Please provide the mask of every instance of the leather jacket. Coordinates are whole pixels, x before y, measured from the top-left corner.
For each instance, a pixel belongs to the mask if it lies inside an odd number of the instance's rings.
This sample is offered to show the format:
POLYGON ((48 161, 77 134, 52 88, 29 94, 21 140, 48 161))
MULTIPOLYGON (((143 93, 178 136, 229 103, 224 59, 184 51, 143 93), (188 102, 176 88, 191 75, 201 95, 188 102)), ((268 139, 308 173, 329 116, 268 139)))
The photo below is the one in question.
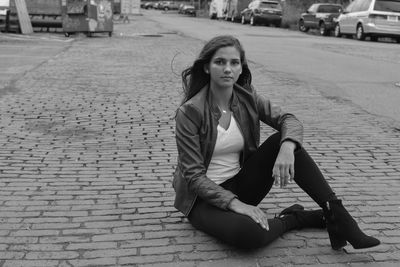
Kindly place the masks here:
MULTIPOLYGON (((174 206, 185 215, 188 216, 198 196, 212 205, 226 210, 230 202, 236 196, 230 191, 225 189, 208 178, 206 174, 214 149, 217 137, 217 126, 222 113, 212 99, 208 84, 194 96, 179 107, 175 116, 176 126, 175 132, 178 154, 177 165, 174 173, 173 186, 176 193, 174 206)), ((231 101, 230 108, 244 139, 244 148, 240 157, 240 165, 257 150, 260 142, 260 120, 281 133, 281 143, 286 140, 294 141, 299 148, 302 144, 303 130, 301 122, 293 115, 289 113, 283 113, 280 108, 271 104, 269 100, 257 94, 251 85, 243 87, 235 84, 231 101)))

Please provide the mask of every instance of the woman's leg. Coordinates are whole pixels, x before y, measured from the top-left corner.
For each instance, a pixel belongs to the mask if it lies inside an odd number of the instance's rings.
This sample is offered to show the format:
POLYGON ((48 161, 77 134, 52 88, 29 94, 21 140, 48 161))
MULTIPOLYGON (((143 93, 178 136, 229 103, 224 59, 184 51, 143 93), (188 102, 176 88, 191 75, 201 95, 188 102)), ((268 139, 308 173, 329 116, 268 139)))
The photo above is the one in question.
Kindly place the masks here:
POLYGON ((297 226, 296 221, 291 217, 289 221, 287 221, 283 218, 268 219, 269 227, 269 231, 263 229, 260 225, 255 222, 250 217, 230 211, 226 211, 213 206, 198 198, 188 218, 191 223, 195 228, 215 237, 223 242, 236 247, 249 249, 262 247, 267 245, 276 239, 281 235, 297 226))
MULTIPOLYGON (((326 181, 316 164, 304 149, 301 148, 295 152, 295 182, 318 204, 323 208, 328 222, 328 230, 333 248, 337 249, 345 245, 347 240, 356 248, 364 248, 379 245, 379 240, 364 234, 358 227, 354 220, 337 199, 333 191, 326 181), (332 207, 327 207, 329 202, 332 207)), ((230 244, 241 247, 259 247, 268 244, 285 232, 293 228, 297 222, 291 222, 276 218, 269 221, 269 232, 263 229, 249 217, 229 211, 223 211, 198 199, 196 204, 189 216, 189 220, 197 228, 230 244)), ((273 184, 272 170, 280 148, 280 134, 276 133, 268 138, 258 149, 256 153, 247 160, 241 170, 235 177, 224 183, 227 189, 229 183, 230 190, 237 194, 241 201, 251 205, 258 205, 270 190, 273 184)), ((291 221, 294 217, 288 217, 291 221)))
MULTIPOLYGON (((320 211, 303 211, 291 212, 286 216, 270 219, 268 220, 269 226, 269 231, 265 230, 250 217, 230 211, 225 211, 213 206, 198 198, 188 218, 194 227, 219 239, 224 242, 237 247, 248 248, 255 248, 264 246, 270 243, 284 233, 295 228, 310 227, 321 227, 320 223, 322 216, 320 211)), ((224 188, 237 194, 240 200, 251 205, 258 205, 270 190, 274 181, 272 177, 272 170, 277 154, 279 150, 280 136, 276 134, 267 139, 258 149, 256 153, 249 158, 239 173, 233 178, 221 184, 224 188)))
MULTIPOLYGON (((234 177, 237 185, 234 189, 240 200, 248 204, 257 205, 262 201, 271 188, 274 182, 272 175, 272 170, 280 148, 280 133, 275 133, 269 137, 245 163, 240 172, 234 177)), ((295 152, 295 175, 294 180, 312 199, 322 207, 326 201, 336 199, 335 195, 323 176, 318 167, 305 150, 302 148, 295 152)))
POLYGON ((258 148, 256 152, 247 159, 240 171, 232 180, 234 180, 236 185, 233 189, 234 192, 242 202, 250 205, 257 206, 265 197, 271 189, 275 180, 272 176, 272 171, 277 153, 274 152, 275 148, 274 139, 272 135, 258 148))
MULTIPOLYGON (((341 200, 337 199, 335 194, 327 182, 316 164, 303 147, 295 152, 295 175, 294 180, 299 186, 304 191, 324 210, 325 217, 327 221, 327 226, 332 248, 338 249, 346 245, 348 240, 354 248, 366 248, 375 246, 380 244, 379 240, 373 237, 365 235, 358 226, 356 222, 343 206, 341 200)), ((274 163, 280 148, 280 134, 273 134, 261 147, 269 148, 264 153, 262 148, 261 150, 263 157, 257 160, 262 162, 264 157, 274 163)), ((267 172, 266 180, 270 180, 272 175, 272 169, 262 170, 261 173, 267 172)), ((238 181, 245 185, 249 182, 241 182, 249 175, 247 174, 238 181)), ((245 197, 250 198, 252 193, 244 193, 245 197)), ((237 186, 243 190, 247 190, 245 186, 237 186)), ((264 164, 270 168, 271 162, 264 164)), ((249 173, 254 174, 254 169, 249 173)), ((261 166, 261 163, 257 163, 257 166, 261 166)), ((247 172, 247 167, 244 171, 247 172)))

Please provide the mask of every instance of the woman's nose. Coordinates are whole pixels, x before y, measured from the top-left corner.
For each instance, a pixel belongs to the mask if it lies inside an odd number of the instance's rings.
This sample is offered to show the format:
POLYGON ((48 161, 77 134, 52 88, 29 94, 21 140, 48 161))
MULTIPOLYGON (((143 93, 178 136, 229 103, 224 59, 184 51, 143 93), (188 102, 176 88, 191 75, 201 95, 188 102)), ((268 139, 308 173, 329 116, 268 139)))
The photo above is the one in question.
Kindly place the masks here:
POLYGON ((224 72, 231 72, 232 70, 231 66, 228 64, 227 64, 224 69, 224 72))

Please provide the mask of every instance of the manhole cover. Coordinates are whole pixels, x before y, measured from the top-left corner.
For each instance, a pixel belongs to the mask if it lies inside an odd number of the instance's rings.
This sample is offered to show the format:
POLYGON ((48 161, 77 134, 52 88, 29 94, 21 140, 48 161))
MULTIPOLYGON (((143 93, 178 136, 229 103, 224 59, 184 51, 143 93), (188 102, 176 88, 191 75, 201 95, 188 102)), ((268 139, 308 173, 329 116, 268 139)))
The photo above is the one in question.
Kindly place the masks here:
POLYGON ((140 36, 145 37, 162 37, 162 35, 160 34, 143 34, 140 36))
POLYGON ((166 32, 162 32, 158 33, 163 35, 166 34, 178 34, 178 32, 174 31, 167 31, 166 32))

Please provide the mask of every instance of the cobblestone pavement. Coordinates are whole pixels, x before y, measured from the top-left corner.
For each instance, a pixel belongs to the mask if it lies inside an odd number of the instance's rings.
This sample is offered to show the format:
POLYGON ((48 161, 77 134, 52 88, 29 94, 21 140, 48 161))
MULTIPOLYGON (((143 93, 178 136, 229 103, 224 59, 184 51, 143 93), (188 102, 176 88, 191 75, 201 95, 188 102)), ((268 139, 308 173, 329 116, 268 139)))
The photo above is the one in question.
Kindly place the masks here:
MULTIPOLYGON (((268 247, 255 251, 242 251, 222 244, 193 228, 172 206, 174 195, 171 185, 172 173, 177 157, 174 136, 174 112, 180 100, 180 85, 179 72, 192 61, 202 45, 199 41, 180 35, 150 21, 143 15, 132 19, 130 24, 117 24, 113 39, 101 35, 91 38, 79 38, 67 49, 20 77, 0 98, 0 266, 191 266, 378 266, 398 266, 400 262, 399 171, 400 153, 399 130, 391 127, 391 122, 371 115, 348 103, 322 97, 318 91, 283 73, 269 73, 263 66, 252 64, 255 85, 261 93, 268 96, 287 110, 295 112, 305 125, 305 146, 311 153, 333 187, 366 232, 380 238, 383 244, 375 248, 355 251, 349 245, 342 252, 330 249, 327 232, 318 230, 306 230, 289 232, 268 247)), ((286 189, 274 189, 261 205, 270 216, 295 202, 301 202, 307 207, 317 207, 295 184, 286 189)), ((272 132, 264 128, 263 138, 272 132)))

